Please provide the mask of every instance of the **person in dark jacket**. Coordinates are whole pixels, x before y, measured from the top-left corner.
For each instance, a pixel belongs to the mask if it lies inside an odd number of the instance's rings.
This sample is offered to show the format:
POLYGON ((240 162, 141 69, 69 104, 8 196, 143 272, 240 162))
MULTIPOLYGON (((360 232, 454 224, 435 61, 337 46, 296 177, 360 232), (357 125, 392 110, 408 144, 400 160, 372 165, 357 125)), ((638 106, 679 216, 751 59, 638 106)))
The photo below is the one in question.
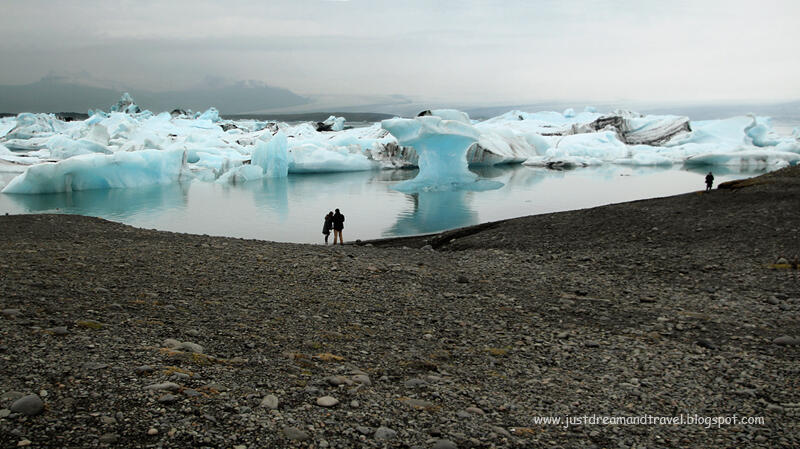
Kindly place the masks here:
POLYGON ((330 211, 324 218, 324 222, 322 232, 325 235, 324 240, 326 245, 328 244, 328 240, 331 230, 333 227, 333 220, 334 212, 330 211))
POLYGON ((342 215, 337 207, 332 218, 333 227, 334 235, 334 240, 333 244, 335 245, 337 240, 338 235, 339 244, 342 245, 343 243, 342 232, 344 225, 345 218, 343 214, 342 215))
POLYGON ((712 189, 714 178, 714 177, 711 171, 706 175, 705 179, 706 185, 706 191, 710 191, 712 189))

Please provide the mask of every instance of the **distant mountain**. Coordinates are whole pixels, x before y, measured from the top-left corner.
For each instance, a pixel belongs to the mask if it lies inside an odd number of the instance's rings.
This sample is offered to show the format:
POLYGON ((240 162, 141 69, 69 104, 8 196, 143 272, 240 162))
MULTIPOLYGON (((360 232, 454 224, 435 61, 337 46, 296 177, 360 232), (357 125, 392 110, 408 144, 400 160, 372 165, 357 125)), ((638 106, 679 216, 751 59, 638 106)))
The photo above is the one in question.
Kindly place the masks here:
MULTIPOLYGON (((157 92, 129 90, 136 103, 142 108, 155 112, 170 111, 177 108, 201 111, 213 106, 217 108, 221 113, 232 114, 246 113, 254 111, 295 106, 307 103, 308 99, 285 89, 268 86, 260 83, 242 82, 230 85, 214 87, 203 87, 177 91, 157 92)), ((0 85, 0 112, 16 113, 21 112, 84 112, 90 109, 98 109, 108 110, 111 105, 115 104, 124 90, 83 85, 53 77, 47 77, 34 83, 25 85, 0 85)))

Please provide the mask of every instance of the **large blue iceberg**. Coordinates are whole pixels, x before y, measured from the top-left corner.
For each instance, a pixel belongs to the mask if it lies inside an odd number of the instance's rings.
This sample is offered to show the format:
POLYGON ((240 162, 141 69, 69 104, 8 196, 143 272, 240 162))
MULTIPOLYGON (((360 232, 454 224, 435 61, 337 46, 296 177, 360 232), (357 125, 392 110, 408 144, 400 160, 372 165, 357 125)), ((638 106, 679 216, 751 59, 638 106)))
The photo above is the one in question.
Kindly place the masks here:
POLYGON ((466 115, 457 111, 446 111, 437 111, 438 115, 427 115, 409 119, 396 118, 382 121, 381 126, 397 138, 400 145, 413 147, 418 155, 419 173, 415 178, 401 183, 394 187, 397 191, 410 192, 440 190, 477 189, 497 188, 503 185, 492 181, 478 182, 478 176, 469 170, 467 158, 468 149, 480 138, 480 132, 471 125, 466 115))

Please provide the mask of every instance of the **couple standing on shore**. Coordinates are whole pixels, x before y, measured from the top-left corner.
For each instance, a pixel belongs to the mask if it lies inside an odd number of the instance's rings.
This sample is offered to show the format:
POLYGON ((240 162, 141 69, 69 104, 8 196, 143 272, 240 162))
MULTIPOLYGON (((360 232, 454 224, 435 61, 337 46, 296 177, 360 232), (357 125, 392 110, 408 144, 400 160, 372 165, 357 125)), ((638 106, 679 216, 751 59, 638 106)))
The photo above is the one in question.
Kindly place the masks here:
POLYGON ((340 213, 338 208, 333 212, 329 212, 324 218, 324 223, 322 232, 325 236, 325 244, 327 245, 330 232, 332 228, 334 235, 334 240, 333 244, 335 245, 338 237, 339 243, 341 246, 343 243, 342 232, 345 219, 344 215, 340 213))

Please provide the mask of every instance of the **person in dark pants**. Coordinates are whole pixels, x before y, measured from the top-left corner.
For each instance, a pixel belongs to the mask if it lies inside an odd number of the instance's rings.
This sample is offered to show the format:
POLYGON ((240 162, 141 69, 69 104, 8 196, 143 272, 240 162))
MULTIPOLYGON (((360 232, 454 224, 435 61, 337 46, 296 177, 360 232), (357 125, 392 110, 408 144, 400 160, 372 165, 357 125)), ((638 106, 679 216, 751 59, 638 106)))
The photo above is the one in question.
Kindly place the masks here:
POLYGON ((333 244, 335 245, 337 240, 338 235, 339 244, 342 245, 343 243, 342 232, 344 224, 345 219, 344 215, 340 213, 339 208, 335 209, 335 213, 332 218, 333 227, 334 235, 334 240, 333 244))
POLYGON ((324 223, 322 231, 324 235, 324 240, 326 245, 328 244, 328 240, 331 230, 333 227, 333 212, 329 210, 329 212, 324 218, 324 223))
POLYGON ((712 189, 714 178, 714 177, 711 171, 706 175, 705 179, 706 187, 706 191, 710 191, 712 189))

